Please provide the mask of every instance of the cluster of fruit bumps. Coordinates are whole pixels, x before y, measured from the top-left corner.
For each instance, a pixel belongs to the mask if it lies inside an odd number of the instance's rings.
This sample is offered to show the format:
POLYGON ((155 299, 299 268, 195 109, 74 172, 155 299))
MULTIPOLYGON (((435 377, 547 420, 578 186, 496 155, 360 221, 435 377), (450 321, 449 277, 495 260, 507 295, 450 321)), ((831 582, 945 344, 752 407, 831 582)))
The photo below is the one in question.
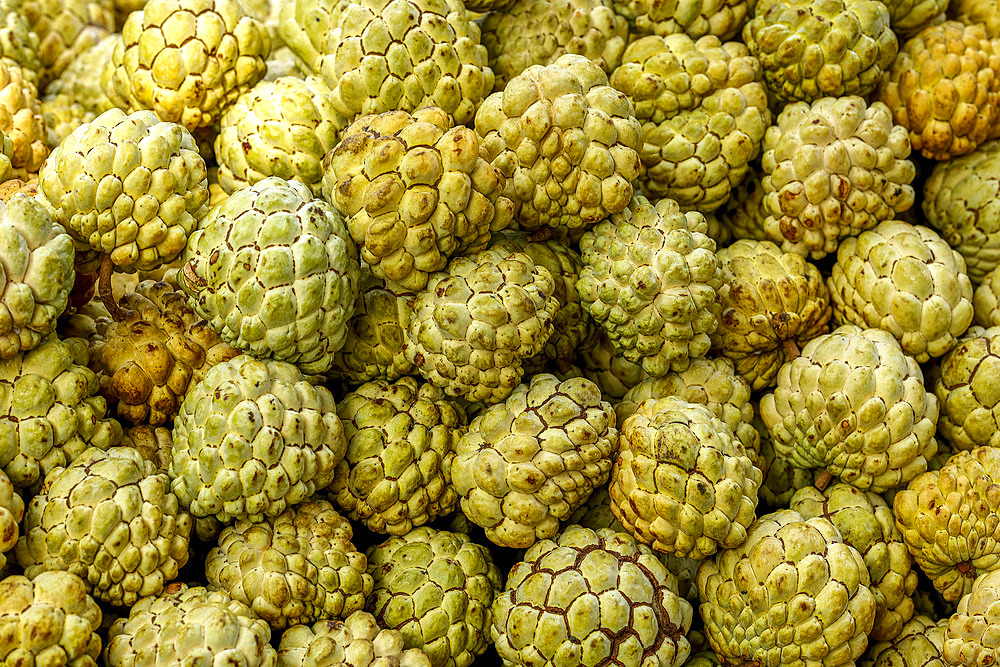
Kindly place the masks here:
POLYGON ((0 0, 0 667, 486 667, 854 667, 991 667, 1000 657, 1000 0, 629 0, 0 0))

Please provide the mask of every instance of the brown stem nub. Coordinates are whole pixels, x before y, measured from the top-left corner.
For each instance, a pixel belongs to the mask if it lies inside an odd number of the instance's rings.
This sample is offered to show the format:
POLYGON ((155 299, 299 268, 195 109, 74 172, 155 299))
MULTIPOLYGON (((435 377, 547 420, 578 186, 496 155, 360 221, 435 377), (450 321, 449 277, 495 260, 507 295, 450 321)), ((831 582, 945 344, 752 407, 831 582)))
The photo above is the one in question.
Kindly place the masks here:
POLYGON ((822 492, 828 485, 832 479, 832 474, 825 468, 818 476, 815 481, 814 484, 815 487, 822 492))
POLYGON ((800 351, 793 339, 784 339, 782 342, 782 347, 785 353, 786 361, 794 360, 800 356, 800 351))
POLYGON ((125 311, 121 309, 114 298, 111 280, 113 269, 113 264, 109 255, 105 254, 99 271, 98 286, 99 296, 111 315, 113 319, 117 322, 123 321, 126 317, 125 311))

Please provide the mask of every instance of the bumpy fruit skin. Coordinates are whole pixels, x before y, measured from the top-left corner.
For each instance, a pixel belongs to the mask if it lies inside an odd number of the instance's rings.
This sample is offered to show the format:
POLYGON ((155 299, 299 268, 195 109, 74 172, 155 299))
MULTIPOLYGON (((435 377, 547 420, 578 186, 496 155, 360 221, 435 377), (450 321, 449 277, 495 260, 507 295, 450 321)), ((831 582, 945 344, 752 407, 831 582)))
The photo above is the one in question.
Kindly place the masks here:
POLYGON ((19 525, 24 513, 24 502, 22 498, 16 491, 5 473, 0 470, 0 571, 5 570, 7 562, 6 554, 14 548, 17 542, 19 534, 19 525))
POLYGON ((934 378, 934 390, 941 407, 938 423, 938 433, 957 450, 967 450, 982 446, 1000 447, 1000 428, 998 416, 1000 373, 1000 327, 985 329, 973 327, 941 361, 939 369, 934 378))
POLYGON ((116 33, 105 37, 82 53, 63 72, 59 77, 50 82, 41 101, 41 110, 45 124, 49 148, 53 149, 78 126, 91 121, 98 115, 115 106, 104 88, 102 78, 103 70, 111 64, 112 53, 120 35, 116 33))
POLYGON ((855 238, 845 239, 838 248, 836 262, 827 281, 833 304, 834 319, 838 322, 884 329, 899 340, 904 351, 921 363, 944 354, 953 347, 973 320, 973 289, 966 273, 963 258, 931 229, 899 221, 887 221, 855 238))
POLYGON ((577 286, 581 300, 593 319, 605 329, 614 345, 628 361, 641 365, 644 371, 655 378, 673 370, 683 370, 691 359, 706 355, 711 345, 709 336, 717 328, 717 292, 722 283, 722 273, 714 242, 705 233, 707 226, 703 215, 696 212, 682 213, 675 201, 666 198, 654 205, 638 194, 626 210, 599 224, 581 238, 580 247, 584 265, 577 286))
POLYGON ((724 664, 760 664, 850 666, 863 654, 875 615, 875 600, 869 588, 870 578, 861 554, 842 539, 841 534, 830 521, 819 517, 807 520, 790 509, 763 516, 752 524, 746 542, 738 548, 722 551, 716 559, 705 562, 698 571, 697 582, 701 605, 700 610, 709 642, 724 664))
POLYGON ((13 9, 25 17, 30 28, 37 35, 38 79, 39 90, 44 90, 50 81, 57 77, 89 48, 114 31, 113 0, 16 0, 13 9))
POLYGON ((371 381, 345 396, 338 405, 338 415, 343 423, 347 444, 345 457, 338 466, 334 481, 329 490, 332 498, 349 518, 361 522, 373 532, 401 535, 440 516, 450 514, 457 506, 459 498, 450 481, 456 443, 466 429, 467 420, 464 409, 456 402, 446 399, 443 390, 410 377, 404 377, 395 382, 371 381))
POLYGON ((0 4, 0 60, 24 68, 28 78, 37 83, 38 73, 41 68, 39 60, 39 36, 32 28, 23 12, 17 10, 20 3, 13 0, 8 0, 0 4))
POLYGON ((651 550, 626 533, 571 526, 554 538, 543 540, 532 546, 512 569, 505 588, 493 604, 494 623, 492 633, 498 653, 506 666, 529 665, 585 664, 658 665, 662 667, 680 667, 691 652, 686 634, 692 625, 692 605, 677 595, 677 581, 651 550))
POLYGON ((973 321, 977 325, 988 328, 1000 325, 1000 266, 987 274, 976 288, 973 297, 974 317, 973 321))
MULTIPOLYGON (((943 20, 945 11, 951 3, 953 9, 968 4, 973 4, 979 7, 989 7, 991 3, 969 3, 959 0, 949 3, 949 0, 882 0, 888 9, 891 27, 898 38, 910 37, 925 26, 938 20, 943 20)), ((981 20, 962 21, 968 25, 984 22, 981 20)))
POLYGON ((217 124, 224 109, 263 78, 266 71, 265 61, 271 50, 271 39, 264 25, 249 15, 237 0, 149 0, 142 9, 132 13, 122 27, 122 40, 115 48, 113 55, 114 71, 110 81, 115 93, 128 103, 128 110, 151 109, 161 120, 177 123, 192 131, 217 124))
POLYGON ((461 497, 462 510, 471 521, 485 528, 487 538, 499 545, 514 548, 526 548, 538 540, 552 537, 559 531, 559 521, 567 518, 593 490, 605 484, 611 471, 612 458, 618 437, 613 409, 602 397, 596 384, 584 378, 575 378, 560 382, 553 374, 534 375, 528 384, 521 384, 503 403, 487 408, 476 417, 458 443, 451 473, 455 489, 461 497))
POLYGON ((105 449, 118 443, 122 436, 122 428, 118 422, 105 416, 107 407, 105 399, 98 395, 99 381, 95 373, 88 368, 87 341, 77 338, 60 339, 53 333, 33 349, 7 360, 0 360, 0 411, 0 466, 17 490, 33 488, 54 468, 68 465, 90 447, 105 449))
POLYGON ((322 80, 314 76, 303 78, 285 76, 273 81, 261 81, 240 96, 222 112, 219 133, 214 142, 214 152, 219 165, 219 182, 224 190, 230 193, 271 176, 300 181, 308 185, 315 196, 319 196, 323 173, 322 162, 324 155, 336 146, 340 132, 348 125, 347 120, 334 109, 330 100, 330 90, 322 80))
POLYGON ((858 663, 862 667, 942 667, 941 654, 945 639, 945 634, 948 622, 946 618, 938 622, 927 616, 917 615, 904 625, 897 637, 890 640, 871 641, 864 659, 858 663))
POLYGON ((333 481, 335 468, 346 450, 343 427, 336 414, 333 396, 327 388, 310 384, 294 365, 271 360, 260 361, 243 354, 213 367, 187 394, 172 428, 174 444, 169 471, 174 492, 195 517, 216 516, 222 523, 241 518, 252 522, 279 515, 286 508, 302 502, 333 481))
POLYGON ((710 212, 722 205, 745 176, 749 162, 759 154, 762 139, 771 120, 759 63, 740 42, 722 43, 718 37, 709 35, 695 40, 683 33, 665 37, 647 36, 630 43, 624 54, 622 66, 612 72, 610 84, 625 94, 635 107, 635 115, 642 124, 641 174, 639 178, 645 192, 652 198, 673 198, 684 208, 710 212))
POLYGON ((356 251, 342 218, 328 203, 314 198, 306 184, 270 177, 232 195, 218 208, 212 210, 188 241, 183 270, 177 275, 193 309, 227 342, 258 357, 296 363, 305 373, 323 373, 332 366, 334 353, 344 344, 347 320, 351 317, 357 296, 360 268, 356 251))
POLYGON ((47 476, 40 492, 29 502, 25 515, 25 531, 16 548, 17 559, 29 578, 50 570, 67 570, 88 583, 88 592, 97 599, 118 606, 130 606, 142 597, 159 595, 187 561, 192 519, 179 505, 178 497, 171 491, 169 477, 129 447, 115 447, 106 451, 90 448, 65 468, 54 468, 47 476))
POLYGON ((861 554, 870 575, 871 582, 870 589, 875 601, 875 614, 873 627, 869 635, 871 641, 891 640, 898 635, 914 613, 914 604, 911 596, 917 585, 917 572, 912 568, 913 560, 896 526, 893 513, 889 505, 876 493, 864 492, 845 484, 834 484, 821 491, 813 487, 806 487, 795 493, 790 502, 789 509, 796 511, 805 519, 820 517, 827 519, 838 529, 845 543, 854 547, 861 554))
POLYGON ((130 292, 120 298, 119 305, 126 313, 125 320, 108 322, 106 329, 99 329, 90 339, 90 367, 101 376, 102 393, 110 402, 115 403, 117 416, 126 423, 160 425, 167 423, 177 414, 184 396, 190 386, 202 380, 207 370, 215 364, 236 357, 241 351, 226 343, 188 305, 186 295, 166 282, 142 281, 130 292))
POLYGON ((1000 42, 989 38, 982 25, 964 25, 952 20, 926 27, 904 43, 875 94, 875 99, 883 102, 892 110, 894 121, 908 130, 912 147, 931 159, 944 160, 971 152, 984 141, 1000 136, 1000 124, 996 123, 1000 110, 1000 42))
POLYGON ((282 514, 256 523, 240 520, 223 530, 219 538, 219 546, 210 551, 205 562, 206 579, 209 584, 227 591, 234 599, 247 605, 274 630, 328 618, 344 618, 363 607, 366 596, 372 591, 372 577, 366 573, 367 559, 352 545, 353 531, 347 520, 339 515, 328 501, 313 501, 286 509, 282 514))
POLYGON ((935 426, 938 415, 938 403, 933 393, 925 390, 923 373, 915 360, 904 353, 897 340, 890 333, 877 329, 864 330, 852 325, 844 325, 830 333, 815 338, 803 348, 801 356, 782 366, 774 392, 761 398, 760 414, 771 436, 775 452, 790 458, 792 464, 801 468, 825 468, 829 473, 858 488, 878 493, 906 483, 927 469, 927 461, 936 453, 935 426))
POLYGON ((730 197, 723 206, 715 211, 714 215, 722 226, 736 239, 745 239, 761 241, 768 239, 764 227, 764 222, 767 216, 767 210, 764 204, 765 193, 762 182, 763 175, 758 167, 751 165, 741 183, 733 189, 730 197))
POLYGON ((10 65, 0 59, 0 131, 4 132, 13 142, 12 166, 21 173, 36 173, 49 153, 49 149, 46 143, 47 133, 37 89, 27 72, 17 65, 10 65))
POLYGON ((750 401, 751 388, 745 379, 735 373, 733 364, 727 357, 694 359, 684 371, 671 372, 661 378, 646 378, 627 391, 615 407, 618 426, 622 425, 646 399, 658 399, 675 396, 689 402, 701 404, 709 408, 713 414, 727 424, 750 455, 759 449, 760 436, 753 425, 754 409, 750 401))
POLYGON ((633 194, 632 182, 640 172, 639 152, 642 144, 642 128, 627 97, 608 85, 608 77, 599 65, 579 54, 565 54, 549 65, 533 65, 509 81, 503 90, 490 95, 475 116, 475 131, 482 138, 489 160, 507 178, 503 193, 519 207, 516 218, 521 228, 564 227, 575 229, 589 226, 627 207, 633 194))
POLYGON ((9 576, 0 581, 0 624, 4 637, 3 645, 0 649, 0 659, 7 665, 42 665, 82 667, 96 667, 101 650, 101 639, 98 633, 102 619, 101 608, 87 593, 85 582, 75 575, 61 571, 43 572, 32 579, 21 576, 9 576))
POLYGON ((459 0, 357 0, 328 3, 325 9, 313 9, 303 0, 298 0, 298 12, 286 9, 283 15, 293 20, 301 15, 302 23, 296 22, 304 34, 288 44, 303 60, 307 71, 321 75, 331 88, 334 107, 350 121, 360 116, 399 110, 409 113, 426 106, 441 107, 458 125, 472 121, 477 108, 493 87, 493 74, 487 64, 487 51, 480 43, 480 30, 459 0), (318 19, 327 25, 309 25, 318 19))
POLYGON ((721 308, 718 327, 712 337, 713 347, 734 363, 736 371, 757 391, 773 385, 781 365, 798 354, 798 348, 817 336, 826 333, 832 312, 828 290, 818 269, 796 253, 784 252, 771 241, 740 240, 716 253, 723 270, 723 283, 718 292, 721 308))
POLYGON ((610 492, 613 514, 638 539, 657 551, 681 557, 705 559, 720 549, 739 546, 746 538, 746 530, 753 520, 762 476, 729 426, 715 416, 709 408, 674 397, 646 400, 621 426, 618 457, 611 475, 610 492))
POLYGON ((595 344, 581 353, 580 360, 581 365, 577 374, 593 381, 601 388, 602 394, 610 402, 617 402, 633 387, 647 377, 641 365, 629 361, 618 351, 605 331, 601 329, 595 344))
POLYGON ((944 664, 950 667, 989 667, 995 664, 1000 656, 1000 648, 997 641, 997 634, 1000 630, 1000 571, 993 570, 976 579, 970 592, 959 601, 957 610, 948 621, 942 653, 944 664))
POLYGON ((869 105, 859 96, 841 98, 825 97, 810 103, 794 103, 785 107, 765 136, 762 162, 765 218, 762 225, 768 238, 782 245, 782 249, 818 259, 836 250, 841 238, 855 235, 910 208, 914 201, 914 190, 910 185, 915 175, 915 166, 909 159, 910 145, 905 128, 894 124, 888 107, 878 101, 869 105))
POLYGON ((566 52, 585 56, 609 74, 619 65, 627 43, 628 27, 625 18, 615 13, 610 0, 517 0, 503 11, 490 13, 482 21, 482 41, 489 54, 489 63, 495 77, 494 90, 503 90, 507 82, 532 65, 549 65, 566 52))
POLYGON ((654 0, 611 0, 615 11, 626 18, 637 33, 665 36, 677 33, 684 33, 696 39, 705 35, 713 35, 723 40, 728 40, 738 35, 754 3, 747 0, 669 0, 665 3, 654 0))
POLYGON ((431 662, 422 650, 415 648, 405 649, 402 635, 397 631, 380 628, 371 614, 357 610, 342 621, 336 620, 319 621, 312 626, 300 625, 291 627, 282 634, 278 652, 278 667, 431 667, 431 662))
POLYGON ((554 280, 548 270, 535 264, 528 255, 501 241, 476 255, 453 257, 445 270, 430 275, 427 286, 412 299, 412 319, 407 330, 406 357, 429 382, 444 389, 449 396, 462 396, 471 401, 500 402, 508 396, 520 382, 523 371, 522 360, 540 353, 552 331, 552 318, 560 306, 554 294, 554 280))
POLYGON ((970 280, 976 284, 982 283, 988 274, 1000 265, 1000 141, 988 141, 969 154, 937 163, 924 185, 922 208, 928 222, 965 260, 970 280))
POLYGON ((3 276, 0 292, 0 359, 10 359, 39 345, 44 338, 55 330, 57 321, 67 306, 76 275, 73 262, 75 255, 73 241, 63 226, 55 222, 47 210, 37 200, 22 193, 16 193, 5 203, 0 202, 0 272, 3 276))
POLYGON ((109 630, 109 640, 103 656, 108 667, 127 667, 135 665, 147 665, 151 667, 165 667, 186 662, 214 667, 238 665, 249 667, 277 667, 277 653, 269 644, 271 632, 266 622, 258 618, 250 608, 221 591, 178 583, 172 585, 160 596, 143 598, 132 607, 127 617, 117 619, 109 630))
POLYGON ((160 121, 151 111, 140 111, 127 115, 119 109, 111 109, 73 131, 50 155, 39 172, 40 190, 52 209, 54 219, 66 227, 75 240, 88 245, 91 250, 108 254, 118 269, 128 271, 153 269, 171 262, 183 252, 188 238, 208 211, 207 169, 190 133, 176 123, 160 121))
POLYGON ((486 548, 472 542, 468 536, 421 526, 400 537, 393 537, 368 549, 368 571, 374 579, 374 587, 366 608, 374 615, 380 627, 402 632, 405 647, 423 649, 434 667, 467 667, 489 646, 489 630, 493 621, 491 605, 502 588, 502 577, 486 548))
POLYGON ((811 101, 824 97, 866 96, 876 88, 883 73, 893 61, 898 51, 898 42, 889 25, 889 14, 885 4, 877 0, 763 0, 757 4, 754 17, 742 28, 743 39, 752 54, 759 58, 768 89, 780 102, 811 101))
POLYGON ((454 125, 452 118, 440 107, 424 107, 413 112, 395 111, 360 118, 344 131, 342 141, 323 160, 323 196, 345 217, 349 232, 374 275, 394 282, 407 289, 420 289, 426 284, 429 273, 444 269, 450 255, 479 253, 489 242, 491 232, 506 228, 512 219, 514 203, 502 194, 506 180, 499 170, 489 164, 485 146, 472 128, 454 125))
POLYGON ((346 324, 347 330, 343 347, 334 354, 332 366, 326 374, 358 384, 378 379, 393 381, 405 375, 416 374, 415 366, 405 357, 404 348, 407 338, 406 333, 412 314, 408 302, 416 293, 400 290, 397 286, 390 287, 384 281, 373 276, 365 264, 361 269, 358 298, 353 316, 346 324))
POLYGON ((925 473, 912 480, 905 489, 896 494, 893 503, 897 525, 915 560, 932 581, 938 592, 948 601, 958 601, 971 591, 977 576, 997 569, 1000 564, 1000 524, 997 520, 1000 485, 1000 450, 990 447, 981 447, 977 449, 957 452, 940 470, 925 473))
POLYGON ((754 420, 754 426, 760 436, 760 447, 755 463, 763 472, 763 480, 758 491, 759 499, 759 508, 766 508, 771 511, 786 509, 795 493, 800 489, 813 486, 819 475, 819 471, 794 466, 788 456, 775 451, 770 434, 757 411, 754 420))

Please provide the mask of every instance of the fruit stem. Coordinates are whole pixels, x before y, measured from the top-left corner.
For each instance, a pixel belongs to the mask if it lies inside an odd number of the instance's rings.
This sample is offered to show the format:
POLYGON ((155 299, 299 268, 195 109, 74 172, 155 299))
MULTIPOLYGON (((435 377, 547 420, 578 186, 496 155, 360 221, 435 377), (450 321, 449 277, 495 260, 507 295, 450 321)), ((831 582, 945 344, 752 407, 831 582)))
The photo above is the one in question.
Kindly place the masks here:
POLYGON ((814 482, 814 486, 819 490, 823 492, 833 478, 832 474, 825 468, 818 476, 814 482))
POLYGON ((126 319, 126 312, 120 308, 114 298, 111 280, 113 269, 113 264, 109 255, 105 254, 99 271, 98 286, 98 292, 103 303, 113 318, 117 323, 126 319))
POLYGON ((794 360, 800 356, 800 351, 793 339, 784 339, 782 342, 782 347, 785 353, 786 361, 794 360))

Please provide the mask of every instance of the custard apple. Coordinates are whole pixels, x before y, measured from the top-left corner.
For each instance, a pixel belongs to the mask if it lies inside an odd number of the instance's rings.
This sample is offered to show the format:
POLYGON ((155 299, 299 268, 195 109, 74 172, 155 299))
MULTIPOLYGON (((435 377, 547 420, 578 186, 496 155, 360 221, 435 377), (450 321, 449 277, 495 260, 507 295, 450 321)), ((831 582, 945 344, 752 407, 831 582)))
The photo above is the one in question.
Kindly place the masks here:
POLYGON ((415 648, 405 649, 402 635, 397 631, 380 628, 371 614, 357 610, 342 621, 336 620, 320 621, 311 626, 299 625, 289 628, 282 634, 278 650, 278 667, 431 667, 431 662, 422 650, 415 648))

